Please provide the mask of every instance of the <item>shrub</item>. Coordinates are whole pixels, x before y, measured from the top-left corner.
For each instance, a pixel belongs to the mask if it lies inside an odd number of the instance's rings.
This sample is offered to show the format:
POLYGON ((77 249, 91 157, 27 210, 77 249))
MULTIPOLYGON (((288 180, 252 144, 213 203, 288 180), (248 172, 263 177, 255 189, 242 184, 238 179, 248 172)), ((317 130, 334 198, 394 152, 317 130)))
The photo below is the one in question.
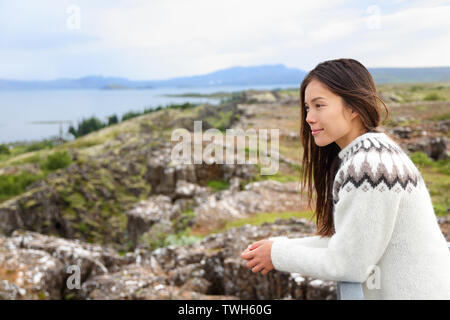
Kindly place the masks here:
POLYGON ((84 119, 78 124, 78 128, 76 129, 72 126, 69 127, 69 133, 71 133, 76 138, 83 136, 94 131, 96 131, 105 127, 106 125, 102 123, 99 119, 95 117, 90 117, 92 118, 84 119))
POLYGON ((413 162, 415 164, 418 166, 428 166, 433 164, 433 161, 424 153, 420 151, 418 151, 411 153, 409 156, 410 158, 413 162))
POLYGON ((181 109, 183 110, 195 107, 196 105, 197 104, 192 104, 188 102, 185 103, 180 105, 171 105, 170 107, 177 109, 181 109))
POLYGON ((53 146, 53 142, 49 140, 45 139, 42 141, 41 141, 33 143, 26 147, 25 152, 38 151, 38 150, 47 149, 51 149, 53 146))
POLYGON ((117 115, 112 115, 108 117, 108 126, 115 124, 117 124, 119 121, 117 115))
POLYGON ((13 196, 19 195, 24 192, 27 186, 38 180, 42 178, 42 175, 35 175, 27 171, 23 171, 19 173, 14 175, 0 175, 0 201, 3 201, 13 196))
POLYGON ((439 160, 434 162, 433 165, 439 173, 445 174, 450 176, 450 159, 441 159, 439 160))
POLYGON ((227 181, 219 180, 212 180, 207 182, 207 186, 211 187, 214 191, 215 192, 216 192, 227 189, 229 188, 229 184, 227 181))
POLYGON ((423 99, 425 101, 435 101, 443 99, 438 94, 433 92, 434 93, 430 93, 426 95, 425 96, 423 99))
POLYGON ((413 92, 419 91, 424 89, 424 87, 420 85, 413 85, 409 90, 413 92))
POLYGON ((4 154, 9 155, 10 153, 10 152, 9 148, 5 145, 1 144, 0 147, 0 154, 4 154))
POLYGON ((442 203, 433 203, 433 208, 435 212, 436 216, 443 216, 447 214, 447 207, 442 203))
POLYGON ((121 121, 125 121, 139 116, 142 115, 140 112, 128 111, 130 112, 125 113, 122 117, 121 121))
POLYGON ((58 151, 48 156, 46 160, 43 164, 43 169, 45 169, 51 171, 67 167, 68 166, 72 163, 72 158, 70 154, 65 150, 61 150, 63 151, 58 151))
POLYGON ((190 235, 186 234, 186 232, 182 232, 184 233, 172 234, 168 235, 164 240, 163 242, 163 246, 176 245, 185 246, 202 240, 202 237, 190 235))
POLYGON ((189 228, 189 226, 192 222, 195 217, 195 212, 191 209, 183 211, 182 211, 180 215, 171 221, 172 223, 172 227, 175 232, 182 232, 189 228))

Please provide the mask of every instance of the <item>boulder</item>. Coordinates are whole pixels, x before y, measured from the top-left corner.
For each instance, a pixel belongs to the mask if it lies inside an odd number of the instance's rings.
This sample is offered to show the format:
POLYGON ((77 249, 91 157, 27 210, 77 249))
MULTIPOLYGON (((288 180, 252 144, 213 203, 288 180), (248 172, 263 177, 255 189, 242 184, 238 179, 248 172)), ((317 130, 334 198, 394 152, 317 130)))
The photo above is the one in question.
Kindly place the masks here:
POLYGON ((156 195, 151 197, 147 200, 142 200, 132 209, 126 212, 127 218, 127 229, 129 238, 133 244, 133 248, 136 248, 139 236, 148 231, 153 225, 158 224, 163 227, 160 231, 169 234, 171 233, 171 220, 175 215, 179 214, 177 208, 173 206, 171 198, 165 195, 156 195))
POLYGON ((78 266, 80 273, 80 284, 90 277, 101 274, 105 274, 119 270, 124 266, 135 261, 132 255, 121 257, 112 249, 75 240, 69 240, 28 231, 17 230, 12 233, 11 237, 0 237, 0 274, 6 274, 0 277, 7 282, 3 282, 3 293, 14 299, 62 299, 74 292, 76 288, 69 289, 66 282, 73 273, 69 266, 78 266))
MULTIPOLYGON (((447 241, 450 242, 450 214, 445 215, 447 216, 442 216, 437 218, 438 222, 438 223, 443 234, 447 241)), ((449 214, 450 208, 447 208, 447 214, 448 212, 449 214)))
POLYGON ((405 139, 409 139, 412 131, 410 127, 396 127, 392 129, 391 128, 391 133, 399 137, 400 138, 405 139))
POLYGON ((68 221, 62 218, 58 204, 62 201, 53 188, 44 181, 41 181, 41 186, 31 191, 26 192, 18 199, 11 199, 0 204, 0 233, 10 235, 15 229, 25 229, 47 234, 53 233, 58 234, 64 237, 72 237, 74 232, 68 221))
POLYGON ((163 194, 175 199, 181 195, 176 192, 178 180, 180 180, 204 186, 211 180, 223 180, 228 181, 235 176, 247 180, 255 176, 256 172, 256 166, 252 164, 222 164, 214 163, 208 164, 204 162, 200 164, 194 164, 193 159, 191 164, 187 164, 175 163, 171 161, 171 155, 170 148, 161 150, 147 161, 147 168, 146 179, 151 186, 152 194, 163 194))
POLYGON ((413 142, 406 143, 406 148, 409 152, 413 152, 420 151, 426 154, 431 158, 435 160, 446 159, 450 156, 447 149, 448 141, 447 137, 429 137, 427 136, 413 142))
POLYGON ((206 201, 194 208, 195 216, 195 225, 203 229, 208 228, 212 230, 221 227, 224 221, 228 221, 247 217, 253 214, 268 212, 298 211, 305 209, 305 204, 301 198, 297 183, 294 182, 282 183, 272 180, 250 183, 245 186, 245 190, 237 191, 224 190, 208 197, 206 201))
POLYGON ((265 238, 288 234, 292 237, 302 237, 311 233, 314 228, 312 223, 304 219, 292 219, 288 220, 277 220, 272 224, 266 223, 260 226, 253 226, 247 225, 237 228, 232 228, 225 232, 208 236, 201 241, 187 246, 170 246, 157 249, 142 257, 142 262, 149 261, 151 257, 155 259, 168 275, 167 282, 172 286, 182 288, 193 288, 203 294, 218 296, 232 296, 241 299, 336 299, 336 283, 332 281, 324 281, 320 282, 313 278, 300 276, 299 274, 282 272, 273 270, 265 276, 251 272, 245 265, 246 261, 240 258, 240 254, 251 242, 265 238))
POLYGON ((61 290, 63 283, 63 264, 56 258, 52 257, 49 253, 39 250, 17 248, 6 243, 8 239, 2 238, 0 241, 0 279, 2 279, 0 286, 1 296, 6 299, 32 300, 47 299, 61 299, 61 290))
POLYGON ((156 274, 150 268, 134 264, 125 267, 119 272, 113 274, 101 275, 92 278, 83 284, 80 293, 80 298, 84 300, 166 300, 194 300, 227 299, 237 299, 236 297, 228 296, 216 296, 206 295, 194 290, 188 290, 197 288, 203 280, 198 280, 196 285, 193 281, 187 281, 182 288, 168 284, 164 274, 156 274))

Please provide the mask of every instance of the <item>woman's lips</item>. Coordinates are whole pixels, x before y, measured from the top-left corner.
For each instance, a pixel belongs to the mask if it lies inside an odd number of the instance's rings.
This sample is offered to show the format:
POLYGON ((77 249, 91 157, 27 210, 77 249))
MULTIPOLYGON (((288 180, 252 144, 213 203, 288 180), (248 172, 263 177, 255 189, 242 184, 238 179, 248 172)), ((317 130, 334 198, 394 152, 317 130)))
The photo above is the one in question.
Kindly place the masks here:
POLYGON ((322 131, 324 130, 322 129, 318 129, 320 130, 312 130, 312 134, 315 135, 321 132, 322 131))

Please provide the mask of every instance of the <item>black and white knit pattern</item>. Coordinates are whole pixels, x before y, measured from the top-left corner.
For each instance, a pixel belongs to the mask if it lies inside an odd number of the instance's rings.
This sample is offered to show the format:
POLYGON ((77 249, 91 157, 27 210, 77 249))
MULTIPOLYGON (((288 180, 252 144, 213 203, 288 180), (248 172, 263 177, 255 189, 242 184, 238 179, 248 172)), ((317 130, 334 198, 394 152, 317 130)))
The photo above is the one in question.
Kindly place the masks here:
POLYGON ((333 200, 335 205, 339 200, 339 190, 350 192, 355 188, 361 188, 362 191, 367 192, 374 190, 382 192, 388 191, 401 192, 402 190, 411 193, 414 188, 418 187, 418 183, 424 183, 421 174, 410 159, 400 147, 392 140, 384 134, 380 133, 368 133, 357 138, 343 150, 338 155, 342 162, 341 166, 336 175, 333 190, 333 200))

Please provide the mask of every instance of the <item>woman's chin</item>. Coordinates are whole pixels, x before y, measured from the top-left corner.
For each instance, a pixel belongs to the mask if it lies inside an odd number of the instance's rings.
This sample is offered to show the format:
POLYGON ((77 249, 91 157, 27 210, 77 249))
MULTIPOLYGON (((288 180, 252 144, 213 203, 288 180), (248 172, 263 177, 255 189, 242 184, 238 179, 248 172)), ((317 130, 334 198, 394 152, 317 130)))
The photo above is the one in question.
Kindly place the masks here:
POLYGON ((334 141, 329 141, 328 139, 324 139, 319 137, 314 137, 314 141, 317 146, 322 147, 323 147, 329 144, 334 141))

